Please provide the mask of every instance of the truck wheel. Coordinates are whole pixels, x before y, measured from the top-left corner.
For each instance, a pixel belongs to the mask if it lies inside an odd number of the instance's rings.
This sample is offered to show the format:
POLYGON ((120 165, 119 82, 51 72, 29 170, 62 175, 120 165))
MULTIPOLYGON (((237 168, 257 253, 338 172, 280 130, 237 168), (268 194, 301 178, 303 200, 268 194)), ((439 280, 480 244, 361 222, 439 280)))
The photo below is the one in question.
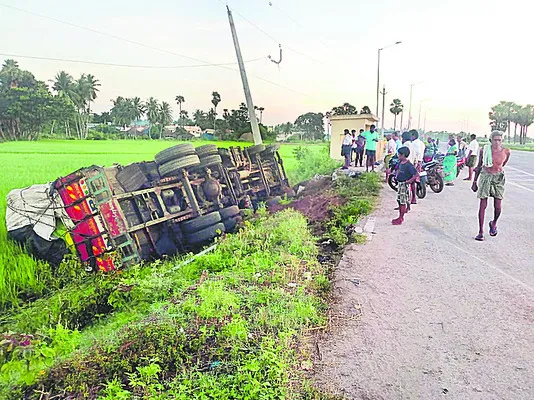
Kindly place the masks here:
POLYGON ((173 160, 167 162, 163 164, 158 167, 159 172, 162 177, 166 177, 176 175, 180 170, 189 168, 194 167, 200 165, 200 161, 197 155, 193 154, 194 155, 189 155, 173 160))
POLYGON ((238 206, 234 204, 234 206, 225 207, 225 208, 219 210, 219 214, 220 214, 222 220, 224 220, 229 218, 234 217, 240 214, 240 210, 238 206))
POLYGON ((196 232, 215 224, 219 223, 221 220, 221 215, 217 212, 213 212, 181 223, 180 226, 181 229, 184 233, 189 234, 196 232))
POLYGON ((200 167, 207 167, 219 164, 222 164, 222 158, 217 154, 213 155, 202 156, 200 161, 201 161, 200 167))
POLYGON ((216 145, 210 144, 206 144, 208 145, 203 145, 196 148, 196 154, 201 158, 210 155, 214 155, 218 154, 218 149, 216 145))
POLYGON ((228 232, 234 232, 238 224, 242 219, 240 216, 235 216, 237 217, 232 217, 224 220, 222 221, 225 227, 227 233, 228 232))
POLYGON ((186 235, 186 242, 191 245, 195 245, 200 244, 211 241, 213 239, 226 231, 223 223, 220 222, 214 225, 209 226, 201 230, 187 234, 186 235))
POLYGON ((195 149, 193 145, 189 143, 185 144, 180 144, 166 149, 156 154, 155 160, 158 165, 161 165, 175 159, 181 158, 185 156, 195 155, 195 149))
POLYGON ((248 153, 250 157, 251 156, 262 152, 266 149, 265 145, 261 144, 258 145, 250 146, 245 149, 248 153))

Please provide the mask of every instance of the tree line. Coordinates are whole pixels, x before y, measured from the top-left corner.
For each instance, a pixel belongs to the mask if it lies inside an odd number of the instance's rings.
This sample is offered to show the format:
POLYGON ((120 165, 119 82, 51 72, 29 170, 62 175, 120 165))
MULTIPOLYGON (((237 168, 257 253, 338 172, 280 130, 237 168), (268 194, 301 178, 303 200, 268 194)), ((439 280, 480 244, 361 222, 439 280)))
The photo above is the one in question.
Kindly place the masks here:
POLYGON ((500 130, 507 133, 508 142, 511 142, 511 124, 514 124, 514 130, 513 141, 515 144, 518 138, 520 144, 526 144, 528 128, 534 121, 534 105, 529 104, 522 106, 514 102, 508 101, 500 101, 499 104, 493 106, 489 112, 490 126, 492 130, 500 130), (518 136, 517 129, 519 127, 519 134, 518 136))

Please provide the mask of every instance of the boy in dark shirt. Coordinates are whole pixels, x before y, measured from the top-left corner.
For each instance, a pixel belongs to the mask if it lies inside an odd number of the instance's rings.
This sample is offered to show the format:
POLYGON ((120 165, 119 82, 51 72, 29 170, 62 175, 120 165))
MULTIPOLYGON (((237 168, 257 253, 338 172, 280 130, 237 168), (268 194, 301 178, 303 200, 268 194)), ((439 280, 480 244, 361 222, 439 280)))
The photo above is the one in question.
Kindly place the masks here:
POLYGON ((410 200, 410 192, 409 190, 411 183, 415 182, 418 174, 416 169, 412 163, 407 159, 410 154, 410 149, 407 147, 401 147, 398 151, 399 165, 397 174, 398 188, 397 201, 399 205, 399 217, 392 220, 392 225, 402 225, 410 200))

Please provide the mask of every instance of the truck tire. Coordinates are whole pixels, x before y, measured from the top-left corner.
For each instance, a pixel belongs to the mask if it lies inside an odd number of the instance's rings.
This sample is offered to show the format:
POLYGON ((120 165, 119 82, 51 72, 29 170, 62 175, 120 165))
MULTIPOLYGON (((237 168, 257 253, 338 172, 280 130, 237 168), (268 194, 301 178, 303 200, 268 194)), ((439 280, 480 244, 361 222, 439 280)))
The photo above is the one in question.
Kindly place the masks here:
POLYGON ((185 238, 187 243, 191 245, 195 245, 200 244, 211 241, 213 239, 218 236, 222 233, 226 232, 225 225, 221 222, 207 227, 201 230, 187 234, 186 234, 185 238))
POLYGON ((200 167, 207 167, 219 164, 222 164, 222 158, 217 154, 213 155, 202 156, 200 160, 201 162, 200 167))
POLYGON ((238 224, 242 219, 240 216, 235 216, 237 217, 233 217, 226 219, 222 221, 225 227, 226 232, 234 232, 238 224))
POLYGON ((201 158, 202 158, 209 155, 214 155, 218 154, 218 149, 216 145, 210 144, 206 144, 208 145, 203 145, 196 148, 196 154, 201 158))
POLYGON ((184 233, 189 234, 199 231, 203 229, 221 222, 221 216, 218 211, 203 215, 195 218, 181 223, 180 226, 181 229, 184 233))
POLYGON ((158 165, 161 165, 173 160, 186 156, 195 155, 195 149, 193 145, 189 143, 181 144, 166 149, 156 154, 155 160, 158 165))
POLYGON ((222 220, 223 220, 234 217, 240 214, 240 210, 238 206, 234 204, 234 206, 225 207, 225 208, 219 210, 219 214, 220 214, 222 220))
POLYGON ((258 145, 250 146, 245 149, 248 153, 250 157, 251 156, 262 152, 266 149, 265 145, 261 144, 258 145))
POLYGON ((169 161, 163 164, 158 167, 159 172, 162 177, 166 177, 176 175, 180 170, 189 168, 194 167, 200 165, 200 160, 196 154, 191 154, 193 155, 189 155, 173 160, 169 161))

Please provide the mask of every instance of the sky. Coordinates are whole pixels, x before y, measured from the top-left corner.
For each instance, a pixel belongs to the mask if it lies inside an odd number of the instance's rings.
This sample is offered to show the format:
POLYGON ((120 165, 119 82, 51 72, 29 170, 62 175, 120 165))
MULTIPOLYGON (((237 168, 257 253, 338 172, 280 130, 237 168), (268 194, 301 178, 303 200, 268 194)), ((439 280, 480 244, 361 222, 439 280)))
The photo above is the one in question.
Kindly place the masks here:
MULTIPOLYGON (((426 118, 426 130, 467 131, 483 135, 489 132, 488 110, 502 99, 523 104, 534 103, 534 79, 531 70, 533 59, 530 24, 534 9, 534 2, 514 0, 503 1, 453 0, 438 2, 423 0, 382 0, 372 1, 350 0, 229 0, 228 4, 233 11, 246 68, 255 105, 265 108, 262 122, 271 125, 295 120, 299 115, 310 111, 323 113, 347 101, 359 109, 367 104, 374 112, 376 106, 377 50, 398 41, 403 43, 385 49, 381 52, 380 81, 386 88, 385 128, 393 127, 393 116, 389 111, 391 101, 398 97, 405 106, 405 126, 409 115, 410 89, 412 83, 412 127, 423 127, 426 118), (278 43, 283 48, 283 60, 278 66, 267 59, 268 54, 278 59, 278 43)), ((171 104, 177 117, 178 107, 174 101, 175 95, 183 95, 186 100, 182 107, 191 113, 198 108, 208 110, 211 106, 211 92, 218 91, 223 99, 218 110, 236 108, 245 99, 237 65, 204 66, 208 64, 235 63, 235 56, 224 0, 155 0, 151 2, 136 0, 94 0, 83 4, 66 0, 0 0, 0 53, 142 66, 167 67, 199 65, 203 67, 173 68, 128 68, 25 58, 0 55, 0 62, 14 57, 23 69, 31 70, 39 80, 49 81, 62 69, 76 77, 83 73, 91 73, 101 81, 100 95, 92 107, 95 112, 107 111, 111 106, 111 99, 118 96, 147 98, 151 96, 171 104), (74 25, 61 24, 55 20, 66 21, 74 25)))

